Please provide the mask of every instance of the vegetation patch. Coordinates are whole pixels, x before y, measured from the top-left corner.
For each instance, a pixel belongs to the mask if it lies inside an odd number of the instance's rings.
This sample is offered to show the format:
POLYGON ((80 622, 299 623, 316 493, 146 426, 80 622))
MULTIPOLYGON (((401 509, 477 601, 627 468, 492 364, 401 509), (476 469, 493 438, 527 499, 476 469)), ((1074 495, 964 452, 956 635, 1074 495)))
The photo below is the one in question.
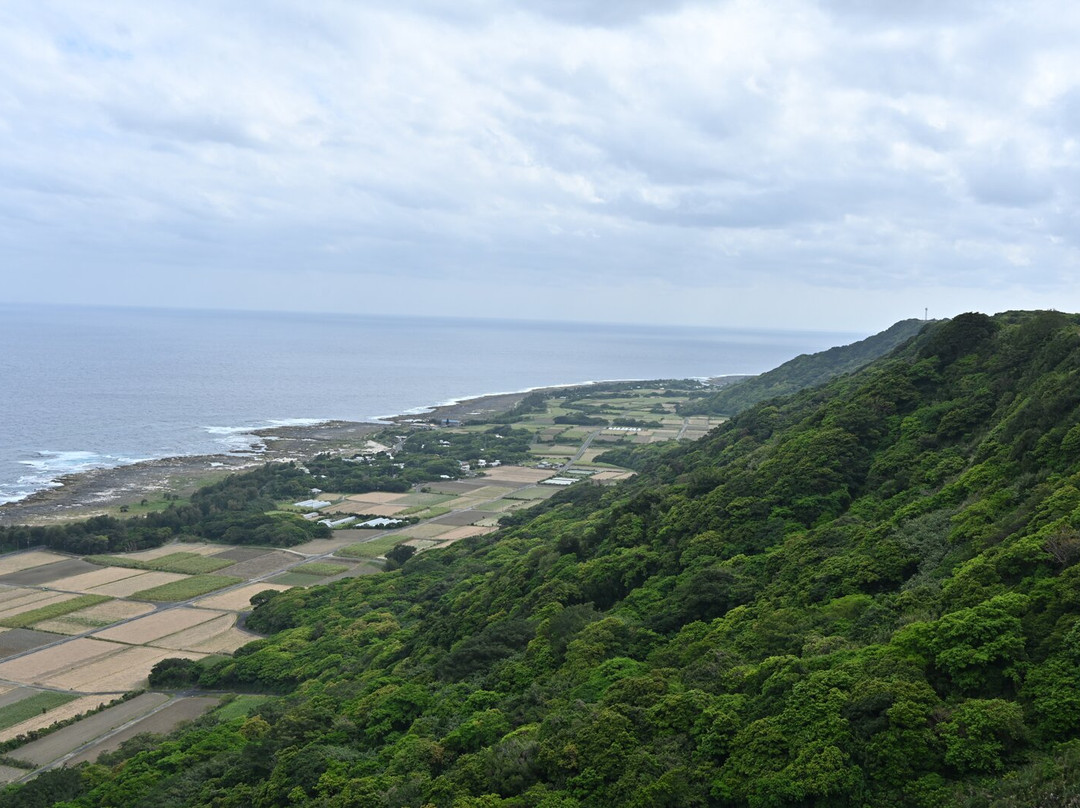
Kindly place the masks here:
POLYGON ((83 595, 68 600, 34 609, 0 619, 0 626, 12 628, 25 628, 38 622, 53 619, 111 600, 107 595, 83 595))
POLYGON ((240 583, 244 580, 238 577, 206 574, 192 576, 188 578, 139 591, 131 595, 131 599, 161 602, 177 602, 187 600, 217 590, 240 583))
POLYGON ((323 582, 325 576, 309 575, 297 572, 287 572, 269 579, 269 583, 293 587, 307 587, 319 584, 323 582))
POLYGON ((328 563, 330 562, 312 562, 299 566, 292 571, 313 576, 327 577, 346 572, 351 569, 351 565, 328 563))
POLYGON ((177 552, 153 559, 143 560, 120 556, 104 555, 87 556, 86 560, 99 565, 192 575, 209 573, 231 565, 233 561, 186 552, 177 552))
POLYGON ((35 694, 0 708, 0 731, 72 701, 78 697, 74 694, 60 693, 49 691, 35 693, 35 694))
POLYGON ((367 542, 358 543, 349 545, 336 551, 336 555, 347 558, 373 558, 383 555, 395 546, 407 540, 408 536, 390 535, 367 542))

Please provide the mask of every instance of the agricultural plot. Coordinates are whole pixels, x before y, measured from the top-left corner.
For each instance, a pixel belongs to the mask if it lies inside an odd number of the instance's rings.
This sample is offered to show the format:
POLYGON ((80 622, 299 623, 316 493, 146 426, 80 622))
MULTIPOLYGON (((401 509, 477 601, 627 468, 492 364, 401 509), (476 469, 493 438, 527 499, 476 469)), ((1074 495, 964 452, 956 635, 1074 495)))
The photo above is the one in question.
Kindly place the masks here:
POLYGON ((87 560, 103 566, 128 567, 136 569, 183 574, 198 574, 209 573, 230 565, 232 561, 202 554, 187 552, 174 552, 152 559, 136 559, 128 557, 103 555, 88 556, 87 560))
POLYGON ((290 548, 290 552, 306 556, 315 555, 322 555, 333 552, 364 537, 373 535, 372 531, 367 529, 334 530, 334 538, 326 539, 316 539, 299 545, 295 545, 290 548))
POLYGON ((43 551, 31 551, 27 552, 8 554, 0 557, 0 576, 16 572, 61 561, 70 560, 69 556, 43 551))
POLYGON ((492 532, 496 529, 492 527, 472 526, 454 528, 438 538, 444 544, 448 544, 463 539, 492 532))
POLYGON ((349 545, 337 551, 335 555, 347 558, 377 558, 398 544, 403 543, 403 537, 397 534, 391 534, 367 541, 349 545))
POLYGON ((53 619, 78 610, 108 600, 107 596, 95 595, 80 595, 62 594, 46 600, 36 601, 24 608, 6 612, 0 617, 0 625, 6 626, 10 628, 24 628, 45 620, 53 619))
POLYGON ((293 571, 304 574, 325 577, 331 577, 347 571, 354 565, 326 562, 309 562, 293 569, 293 571))
POLYGON ((40 586, 64 577, 92 570, 94 566, 80 559, 65 558, 64 560, 53 563, 26 569, 0 576, 0 584, 16 586, 40 586))
POLYGON ((556 493, 552 488, 531 487, 517 490, 506 495, 505 499, 532 500, 545 500, 556 493))
POLYGON ((120 644, 87 638, 78 638, 67 642, 0 663, 0 679, 26 684, 49 684, 53 676, 118 652, 128 647, 120 644))
MULTIPOLYGON (((40 631, 18 628, 3 631, 0 635, 0 658, 6 658, 57 641, 56 636, 40 631)), ((0 697, 0 704, 3 704, 2 699, 6 694, 0 697)))
POLYGON ((157 612, 130 622, 97 632, 93 635, 95 638, 137 645, 142 644, 150 644, 157 640, 223 616, 222 612, 184 607, 178 607, 157 612))
POLYGON ((362 494, 350 495, 347 499, 354 501, 362 501, 380 504, 396 503, 407 494, 402 493, 382 492, 375 491, 362 494))
POLYGON ((181 724, 196 719, 220 703, 220 699, 216 697, 199 696, 180 698, 98 743, 80 752, 64 763, 69 767, 76 766, 84 762, 95 762, 100 755, 118 749, 122 743, 137 735, 145 733, 162 734, 170 732, 181 724))
POLYGON ((429 507, 443 503, 453 498, 453 495, 440 493, 414 493, 403 496, 398 502, 410 506, 420 506, 429 507))
POLYGON ((56 580, 51 584, 51 588, 72 592, 87 593, 96 588, 142 574, 143 570, 135 568, 105 567, 56 580))
POLYGON ((196 601, 194 605, 201 608, 226 610, 231 611, 246 611, 251 609, 250 598, 256 594, 268 590, 283 591, 290 587, 264 582, 260 582, 230 590, 226 592, 196 601))
POLYGON ((76 668, 52 676, 45 684, 52 687, 81 692, 92 693, 119 691, 123 692, 145 687, 147 674, 156 663, 167 657, 179 657, 191 659, 203 658, 207 654, 163 649, 143 646, 124 646, 124 649, 107 658, 90 662, 76 668))
POLYGON ((265 549, 252 547, 232 547, 230 549, 214 554, 213 558, 229 560, 234 563, 250 560, 265 555, 267 551, 265 549))
POLYGON ((129 597, 136 593, 147 589, 185 580, 188 576, 174 573, 158 572, 143 572, 138 575, 128 577, 94 588, 92 593, 109 595, 115 597, 129 597))
MULTIPOLYGON (((476 510, 465 510, 443 516, 436 520, 436 524, 454 526, 464 526, 471 525, 480 520, 491 516, 493 513, 487 510, 482 511, 476 510)), ((489 507, 485 504, 485 508, 489 507)))
POLYGON ((11 758, 36 766, 43 766, 78 749, 98 737, 142 715, 169 701, 169 695, 158 693, 147 693, 103 711, 22 747, 10 753, 11 758))
POLYGON ((230 653, 239 647, 255 639, 255 635, 241 631, 236 628, 237 615, 232 612, 217 612, 218 616, 181 631, 164 636, 149 643, 157 647, 181 651, 190 651, 200 653, 230 653))
POLYGON ((3 730, 67 703, 74 701, 77 697, 72 694, 65 694, 52 691, 35 691, 27 689, 23 697, 0 708, 0 730, 3 730))
POLYGON ((96 709, 118 697, 119 693, 82 696, 76 696, 74 700, 54 708, 44 713, 40 713, 22 722, 0 731, 0 742, 8 741, 31 731, 38 730, 48 727, 55 723, 68 720, 96 709))
POLYGON ((396 535, 399 539, 409 538, 426 539, 434 538, 453 529, 449 525, 434 523, 427 523, 425 524, 419 524, 399 531, 396 535))
POLYGON ((221 546, 202 543, 176 542, 147 550, 127 553, 123 557, 140 560, 152 560, 178 552, 193 553, 203 555, 214 555, 221 551, 221 546))
POLYGON ((568 457, 574 455, 580 447, 576 445, 560 445, 544 446, 542 445, 529 448, 529 453, 538 457, 568 457))
POLYGON ((406 510, 411 506, 401 505, 392 505, 376 503, 362 500, 348 500, 350 504, 344 503, 334 507, 336 511, 365 514, 369 514, 373 516, 380 516, 391 517, 399 514, 406 510), (345 510, 346 505, 350 510, 345 510))
POLYGON ((298 587, 303 588, 324 583, 326 579, 322 576, 307 575, 297 572, 286 572, 269 579, 270 583, 286 587, 298 587))
POLYGON ((259 555, 237 563, 223 570, 224 574, 242 579, 254 579, 263 577, 282 570, 296 563, 301 559, 294 553, 282 551, 265 551, 259 555))
POLYGON ((241 583, 244 579, 240 577, 207 574, 192 576, 135 592, 131 595, 132 599, 159 602, 178 602, 188 600, 213 591, 241 583))
POLYGON ((122 600, 110 600, 97 605, 79 610, 55 619, 41 621, 35 624, 39 630, 62 634, 80 634, 94 628, 102 628, 123 620, 127 620, 154 611, 155 607, 149 604, 122 600))
POLYGON ((434 540, 421 539, 417 538, 403 542, 405 545, 413 547, 418 552, 440 546, 441 542, 434 540))

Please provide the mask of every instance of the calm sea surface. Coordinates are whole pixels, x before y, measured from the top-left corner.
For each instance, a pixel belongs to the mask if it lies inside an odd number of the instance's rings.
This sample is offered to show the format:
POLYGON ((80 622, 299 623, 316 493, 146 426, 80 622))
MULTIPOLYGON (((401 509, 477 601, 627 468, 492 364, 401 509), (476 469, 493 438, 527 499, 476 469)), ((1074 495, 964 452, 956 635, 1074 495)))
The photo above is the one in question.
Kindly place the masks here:
POLYGON ((370 420, 476 395, 595 380, 699 377, 763 372, 799 354, 850 342, 864 335, 845 333, 753 331, 718 328, 649 327, 400 317, 185 311, 0 305, 0 503, 20 499, 69 472, 177 455, 214 453, 247 448, 253 428, 331 419, 370 420))

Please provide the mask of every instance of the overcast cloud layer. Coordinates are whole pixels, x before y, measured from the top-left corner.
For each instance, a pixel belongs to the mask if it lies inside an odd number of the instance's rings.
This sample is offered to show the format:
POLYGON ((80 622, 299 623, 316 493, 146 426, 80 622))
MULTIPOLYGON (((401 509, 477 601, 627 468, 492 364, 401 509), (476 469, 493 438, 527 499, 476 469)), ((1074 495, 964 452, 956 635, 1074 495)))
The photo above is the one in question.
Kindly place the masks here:
POLYGON ((1080 5, 1064 2, 701 2, 669 0, 394 0, 221 3, 107 0, 101 3, 11 2, 0 7, 0 300, 439 314, 875 331, 902 317, 1035 307, 1080 310, 1080 143, 1080 5))

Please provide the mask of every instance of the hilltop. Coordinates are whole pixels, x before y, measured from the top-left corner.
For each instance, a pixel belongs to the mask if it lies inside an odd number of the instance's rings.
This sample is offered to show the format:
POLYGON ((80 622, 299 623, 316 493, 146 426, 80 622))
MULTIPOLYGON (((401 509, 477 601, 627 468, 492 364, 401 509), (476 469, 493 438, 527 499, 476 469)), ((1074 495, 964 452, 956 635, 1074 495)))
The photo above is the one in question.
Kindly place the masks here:
POLYGON ((893 350, 918 333, 928 322, 915 319, 908 319, 896 323, 888 329, 852 344, 834 347, 817 353, 800 355, 765 373, 731 383, 713 394, 701 397, 681 407, 679 412, 689 415, 732 415, 766 400, 794 393, 806 388, 822 384, 838 375, 853 372, 893 350))
POLYGON ((7 800, 16 806, 37 798, 91 805, 697 806, 1067 805, 1080 781, 1080 315, 1011 311, 994 317, 971 313, 929 325, 890 353, 826 384, 752 406, 692 444, 665 443, 634 449, 637 476, 612 488, 578 483, 533 507, 503 516, 500 530, 417 555, 396 571, 261 597, 246 625, 267 635, 228 658, 163 667, 175 687, 245 690, 274 695, 247 715, 205 720, 163 742, 130 741, 119 753, 78 772, 47 773, 7 800))

